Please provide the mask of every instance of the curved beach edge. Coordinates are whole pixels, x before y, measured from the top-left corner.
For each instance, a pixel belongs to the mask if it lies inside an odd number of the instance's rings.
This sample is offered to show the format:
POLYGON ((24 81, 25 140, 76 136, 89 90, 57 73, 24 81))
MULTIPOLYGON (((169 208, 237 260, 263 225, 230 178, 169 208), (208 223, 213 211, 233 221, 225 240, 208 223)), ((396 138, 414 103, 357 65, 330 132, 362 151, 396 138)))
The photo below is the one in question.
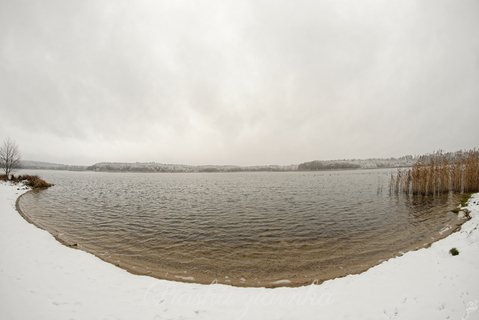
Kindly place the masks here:
POLYGON ((0 319, 63 319, 67 318, 86 319, 98 318, 119 319, 161 319, 165 318, 204 319, 268 319, 272 318, 299 319, 341 319, 349 317, 356 319, 397 319, 428 318, 473 319, 479 317, 479 225, 479 194, 472 195, 468 207, 471 219, 463 224, 460 231, 434 243, 428 248, 412 251, 384 262, 360 274, 327 281, 321 284, 292 288, 243 288, 217 284, 213 285, 188 284, 132 274, 103 261, 96 256, 80 250, 72 250, 56 241, 51 234, 25 221, 15 208, 17 198, 28 190, 21 190, 15 185, 0 182, 0 301, 0 319), (452 248, 457 248, 459 255, 453 256, 448 252, 452 248))
MULTIPOLYGON (((426 240, 424 240, 401 251, 390 255, 374 263, 358 268, 353 272, 332 278, 319 281, 318 279, 312 280, 306 280, 301 283, 297 283, 293 284, 289 279, 282 279, 270 282, 269 284, 255 285, 252 286, 247 283, 243 284, 239 283, 234 284, 223 281, 224 279, 213 280, 215 284, 222 284, 236 287, 253 288, 274 288, 283 287, 294 288, 306 286, 312 284, 318 285, 324 282, 337 279, 351 275, 355 275, 363 273, 371 268, 391 259, 399 257, 408 252, 430 247, 435 242, 447 237, 451 234, 460 230, 462 225, 471 218, 468 214, 463 217, 458 219, 455 223, 445 227, 442 231, 426 240)), ((68 241, 63 238, 62 235, 36 222, 25 212, 21 209, 20 202, 22 197, 31 192, 37 192, 33 189, 24 189, 28 187, 24 187, 20 190, 27 190, 18 197, 15 203, 15 207, 17 211, 26 221, 40 229, 47 231, 60 243, 70 248, 81 250, 94 255, 105 262, 125 270, 134 275, 139 275, 150 276, 160 280, 198 284, 205 285, 210 285, 213 281, 201 281, 185 274, 184 276, 173 274, 168 277, 158 277, 135 267, 120 261, 103 257, 85 248, 79 243, 68 241)))

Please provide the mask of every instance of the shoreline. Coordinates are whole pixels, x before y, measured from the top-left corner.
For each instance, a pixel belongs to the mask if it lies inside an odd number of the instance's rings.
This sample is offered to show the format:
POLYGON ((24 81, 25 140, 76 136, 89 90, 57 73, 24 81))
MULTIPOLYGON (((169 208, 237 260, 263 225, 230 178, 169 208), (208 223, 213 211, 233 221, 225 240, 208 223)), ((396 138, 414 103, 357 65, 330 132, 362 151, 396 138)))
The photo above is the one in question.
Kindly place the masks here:
POLYGON ((30 190, 20 195, 15 202, 15 207, 19 214, 28 222, 40 229, 47 231, 59 242, 66 247, 81 250, 92 254, 105 262, 113 265, 135 275, 140 275, 149 276, 161 280, 207 285, 212 283, 212 282, 235 287, 246 288, 296 288, 310 285, 311 283, 320 284, 332 280, 346 277, 350 275, 358 275, 378 265, 387 260, 400 257, 406 253, 430 247, 435 242, 445 238, 461 229, 461 226, 471 217, 465 217, 450 224, 443 227, 443 232, 432 233, 423 239, 407 246, 397 251, 387 253, 375 260, 371 259, 369 263, 363 265, 349 266, 345 269, 335 273, 323 274, 318 278, 319 270, 302 274, 306 280, 299 281, 296 279, 285 277, 278 277, 267 280, 263 279, 254 283, 250 281, 237 281, 227 277, 211 278, 198 276, 190 273, 184 274, 175 269, 150 269, 140 264, 136 264, 134 260, 128 259, 124 259, 118 260, 118 256, 103 255, 93 247, 67 240, 60 231, 51 230, 47 227, 34 221, 27 213, 22 210, 20 203, 22 197, 37 190, 30 190))
POLYGON ((320 317, 335 319, 350 317, 357 319, 412 318, 434 318, 467 319, 472 314, 477 317, 479 304, 479 276, 476 271, 479 267, 479 194, 472 195, 470 202, 471 219, 463 224, 461 230, 433 243, 430 247, 408 252, 401 256, 387 260, 362 273, 326 281, 319 285, 273 289, 236 287, 218 284, 206 285, 176 282, 135 275, 114 266, 89 253, 59 244, 50 233, 26 221, 15 209, 16 200, 26 190, 16 190, 16 186, 0 184, 0 252, 0 317, 10 319, 38 318, 43 319, 61 319, 73 317, 82 319, 97 318, 122 318, 160 319, 164 317, 215 319, 235 318, 240 319, 288 318, 316 319, 320 317), (454 258, 448 251, 456 246, 460 254, 454 258), (31 308, 24 308, 26 302, 31 308))
POLYGON ((277 288, 297 288, 307 286, 312 284, 319 285, 325 282, 346 277, 350 275, 359 275, 380 264, 391 259, 398 258, 409 252, 416 251, 421 249, 428 248, 434 243, 449 236, 454 233, 460 230, 462 225, 472 218, 469 216, 464 218, 453 225, 445 226, 448 229, 442 233, 436 234, 425 242, 423 241, 405 248, 401 251, 389 254, 383 258, 365 266, 351 267, 350 271, 341 275, 323 279, 314 279, 314 281, 306 281, 299 283, 292 283, 290 279, 278 279, 268 283, 259 284, 255 286, 247 283, 237 283, 219 282, 218 279, 209 280, 203 279, 198 279, 190 275, 186 276, 182 276, 167 270, 160 270, 167 275, 161 277, 160 272, 147 271, 124 260, 119 263, 115 258, 109 259, 96 253, 94 249, 90 249, 77 243, 70 243, 56 233, 37 223, 22 210, 19 203, 21 198, 25 195, 31 192, 35 192, 35 190, 28 190, 17 198, 15 202, 15 207, 19 214, 29 223, 40 229, 49 233, 61 244, 69 248, 76 249, 89 253, 107 263, 124 270, 134 275, 149 276, 159 280, 206 285, 211 284, 212 282, 233 287, 246 288, 266 288, 270 289, 277 288))

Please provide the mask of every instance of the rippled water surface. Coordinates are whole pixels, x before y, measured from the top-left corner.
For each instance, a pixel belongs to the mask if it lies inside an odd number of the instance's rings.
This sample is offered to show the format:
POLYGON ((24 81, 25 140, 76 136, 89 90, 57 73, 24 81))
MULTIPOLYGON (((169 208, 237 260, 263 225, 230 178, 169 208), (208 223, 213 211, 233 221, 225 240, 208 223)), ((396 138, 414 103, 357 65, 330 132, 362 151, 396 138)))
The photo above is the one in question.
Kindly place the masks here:
POLYGON ((208 173, 162 174, 34 171, 56 185, 44 191, 27 193, 19 201, 20 208, 30 219, 68 244, 93 253, 104 259, 137 273, 147 274, 161 278, 208 283, 215 281, 237 285, 251 286, 300 285, 362 271, 382 260, 426 244, 444 235, 461 221, 450 211, 456 204, 454 197, 430 198, 414 198, 390 196, 387 187, 389 170, 355 170, 348 171, 271 173, 208 173))

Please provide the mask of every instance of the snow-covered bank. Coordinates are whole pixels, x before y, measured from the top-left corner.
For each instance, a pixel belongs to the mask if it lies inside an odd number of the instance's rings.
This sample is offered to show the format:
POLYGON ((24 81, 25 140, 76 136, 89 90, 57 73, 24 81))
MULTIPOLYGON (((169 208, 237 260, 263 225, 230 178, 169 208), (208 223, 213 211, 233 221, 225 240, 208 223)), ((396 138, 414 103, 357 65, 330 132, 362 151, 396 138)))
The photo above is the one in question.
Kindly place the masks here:
POLYGON ((265 289, 259 288, 239 288, 222 285, 203 285, 180 283, 134 275, 107 263, 88 253, 61 245, 48 233, 26 222, 15 209, 15 200, 24 191, 0 182, 0 319, 233 319, 479 319, 479 195, 475 195, 470 201, 471 219, 463 225, 461 231, 435 243, 429 248, 407 253, 401 257, 389 260, 363 273, 329 281, 322 284, 296 288, 265 289), (449 250, 455 246, 461 253, 457 256, 450 255, 449 250))

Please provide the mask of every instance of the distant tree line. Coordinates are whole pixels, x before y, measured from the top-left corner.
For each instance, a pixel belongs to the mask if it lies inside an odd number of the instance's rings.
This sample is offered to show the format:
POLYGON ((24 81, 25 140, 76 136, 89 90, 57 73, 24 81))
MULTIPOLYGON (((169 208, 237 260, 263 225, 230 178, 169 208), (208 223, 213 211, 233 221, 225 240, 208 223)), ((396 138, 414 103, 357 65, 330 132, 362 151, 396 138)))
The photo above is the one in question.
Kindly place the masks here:
POLYGON ((316 160, 316 161, 307 162, 299 164, 298 169, 298 170, 303 171, 316 171, 325 170, 346 169, 358 169, 362 167, 359 164, 347 162, 343 162, 321 161, 316 160))
POLYGON ((292 165, 288 166, 271 165, 261 166, 250 166, 246 167, 236 166, 220 166, 208 165, 202 166, 180 165, 174 165, 151 163, 99 163, 85 168, 86 170, 104 172, 134 172, 153 173, 170 172, 174 173, 197 172, 213 173, 216 172, 238 172, 261 171, 272 171, 276 172, 293 171, 297 170, 297 166, 292 165))

